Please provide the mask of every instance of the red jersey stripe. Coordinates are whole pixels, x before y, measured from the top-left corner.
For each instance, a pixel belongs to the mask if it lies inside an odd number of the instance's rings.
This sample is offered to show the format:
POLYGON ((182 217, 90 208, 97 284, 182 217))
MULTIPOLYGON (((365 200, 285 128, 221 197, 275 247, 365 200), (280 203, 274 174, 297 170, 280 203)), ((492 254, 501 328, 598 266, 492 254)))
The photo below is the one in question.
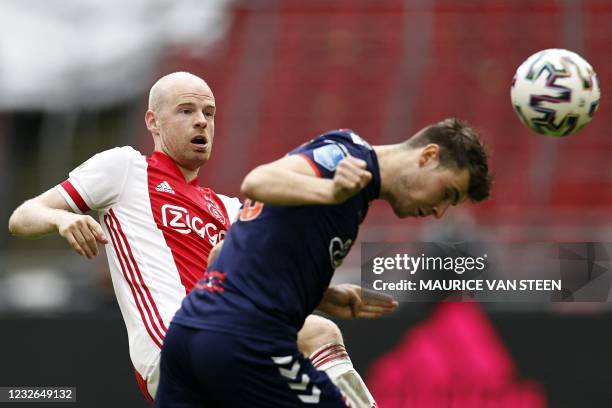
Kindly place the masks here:
POLYGON ((77 206, 81 212, 85 213, 91 210, 90 209, 85 202, 81 196, 69 180, 65 180, 65 181, 61 183, 61 187, 65 190, 72 199, 77 206))
POLYGON ((154 403, 154 399, 152 397, 148 392, 147 383, 137 370, 134 367, 134 371, 139 388, 142 393, 149 403, 153 404, 154 403))
MULTIPOLYGON (((123 239, 129 255, 131 261, 135 271, 139 279, 140 286, 145 292, 152 308, 158 320, 158 322, 164 333, 167 331, 167 327, 165 325, 154 300, 147 285, 142 277, 142 275, 133 255, 131 248, 128 241, 116 216, 112 208, 108 211, 110 215, 116 223, 118 228, 118 231, 123 239)), ((166 335, 162 335, 162 340, 164 336, 166 335)))
POLYGON ((321 174, 319 169, 316 165, 311 159, 310 157, 305 154, 301 153, 300 152, 299 156, 303 157, 314 171, 317 177, 321 177, 321 174))
MULTIPOLYGON (((125 279, 128 283, 137 308, 140 314, 142 322, 144 323, 146 329, 154 343, 161 349, 162 345, 163 336, 160 338, 154 333, 148 320, 143 310, 144 302, 141 300, 140 295, 137 291, 132 280, 128 277, 127 258, 119 242, 119 235, 115 229, 111 224, 111 219, 108 214, 104 216, 104 221, 110 234, 113 245, 125 279), (143 306, 140 306, 142 302, 143 306)), ((148 313, 150 317, 152 315, 148 313)))

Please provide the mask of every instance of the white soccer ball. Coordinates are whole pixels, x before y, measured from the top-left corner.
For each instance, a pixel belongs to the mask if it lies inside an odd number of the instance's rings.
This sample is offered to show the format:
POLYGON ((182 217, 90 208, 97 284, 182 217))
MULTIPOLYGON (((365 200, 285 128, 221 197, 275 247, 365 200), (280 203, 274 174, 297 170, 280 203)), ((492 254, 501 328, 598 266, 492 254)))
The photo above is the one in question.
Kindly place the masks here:
POLYGON ((574 134, 590 122, 599 105, 600 95, 599 81, 592 67, 588 62, 576 53, 562 49, 548 49, 536 53, 529 57, 517 70, 512 82, 511 93, 511 100, 514 108, 521 121, 529 128, 540 134, 559 137, 574 134))

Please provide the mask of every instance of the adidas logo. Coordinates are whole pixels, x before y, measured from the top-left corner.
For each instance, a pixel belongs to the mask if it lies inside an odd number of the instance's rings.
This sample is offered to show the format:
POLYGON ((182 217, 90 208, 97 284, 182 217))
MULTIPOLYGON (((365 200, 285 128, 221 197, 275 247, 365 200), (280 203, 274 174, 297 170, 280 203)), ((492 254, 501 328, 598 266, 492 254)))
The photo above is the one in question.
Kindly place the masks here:
POLYGON ((174 194, 175 194, 175 192, 167 181, 164 181, 157 185, 156 190, 156 191, 169 193, 174 194))

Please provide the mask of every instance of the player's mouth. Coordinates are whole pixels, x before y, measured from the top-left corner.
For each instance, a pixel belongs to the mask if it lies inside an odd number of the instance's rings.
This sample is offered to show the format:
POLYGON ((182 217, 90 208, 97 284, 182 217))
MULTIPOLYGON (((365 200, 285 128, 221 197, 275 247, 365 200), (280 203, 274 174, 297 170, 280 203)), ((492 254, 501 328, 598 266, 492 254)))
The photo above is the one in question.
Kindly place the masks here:
POLYGON ((193 146, 194 146, 196 150, 200 151, 204 151, 207 149, 208 145, 208 141, 205 136, 199 135, 194 137, 190 141, 193 146))

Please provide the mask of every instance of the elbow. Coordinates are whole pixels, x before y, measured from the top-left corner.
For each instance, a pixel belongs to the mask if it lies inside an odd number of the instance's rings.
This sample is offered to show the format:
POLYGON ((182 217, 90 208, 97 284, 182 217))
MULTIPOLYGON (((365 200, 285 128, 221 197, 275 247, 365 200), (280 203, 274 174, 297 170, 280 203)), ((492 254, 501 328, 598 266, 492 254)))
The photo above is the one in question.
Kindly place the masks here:
POLYGON ((242 182, 240 189, 241 194, 247 197, 251 197, 250 193, 252 189, 252 183, 249 178, 250 173, 242 182))
POLYGON ((9 219, 8 225, 8 229, 11 234, 15 236, 19 235, 20 226, 19 219, 19 208, 13 212, 13 213, 9 219))
POLYGON ((22 238, 28 238, 28 232, 29 225, 27 221, 28 219, 26 214, 28 213, 28 203, 31 201, 26 201, 14 210, 9 219, 8 224, 8 229, 10 233, 14 236, 22 238))
POLYGON ((258 167, 247 174, 242 183, 240 190, 243 195, 250 198, 256 198, 256 197, 260 182, 257 180, 259 179, 258 175, 260 167, 258 167))

